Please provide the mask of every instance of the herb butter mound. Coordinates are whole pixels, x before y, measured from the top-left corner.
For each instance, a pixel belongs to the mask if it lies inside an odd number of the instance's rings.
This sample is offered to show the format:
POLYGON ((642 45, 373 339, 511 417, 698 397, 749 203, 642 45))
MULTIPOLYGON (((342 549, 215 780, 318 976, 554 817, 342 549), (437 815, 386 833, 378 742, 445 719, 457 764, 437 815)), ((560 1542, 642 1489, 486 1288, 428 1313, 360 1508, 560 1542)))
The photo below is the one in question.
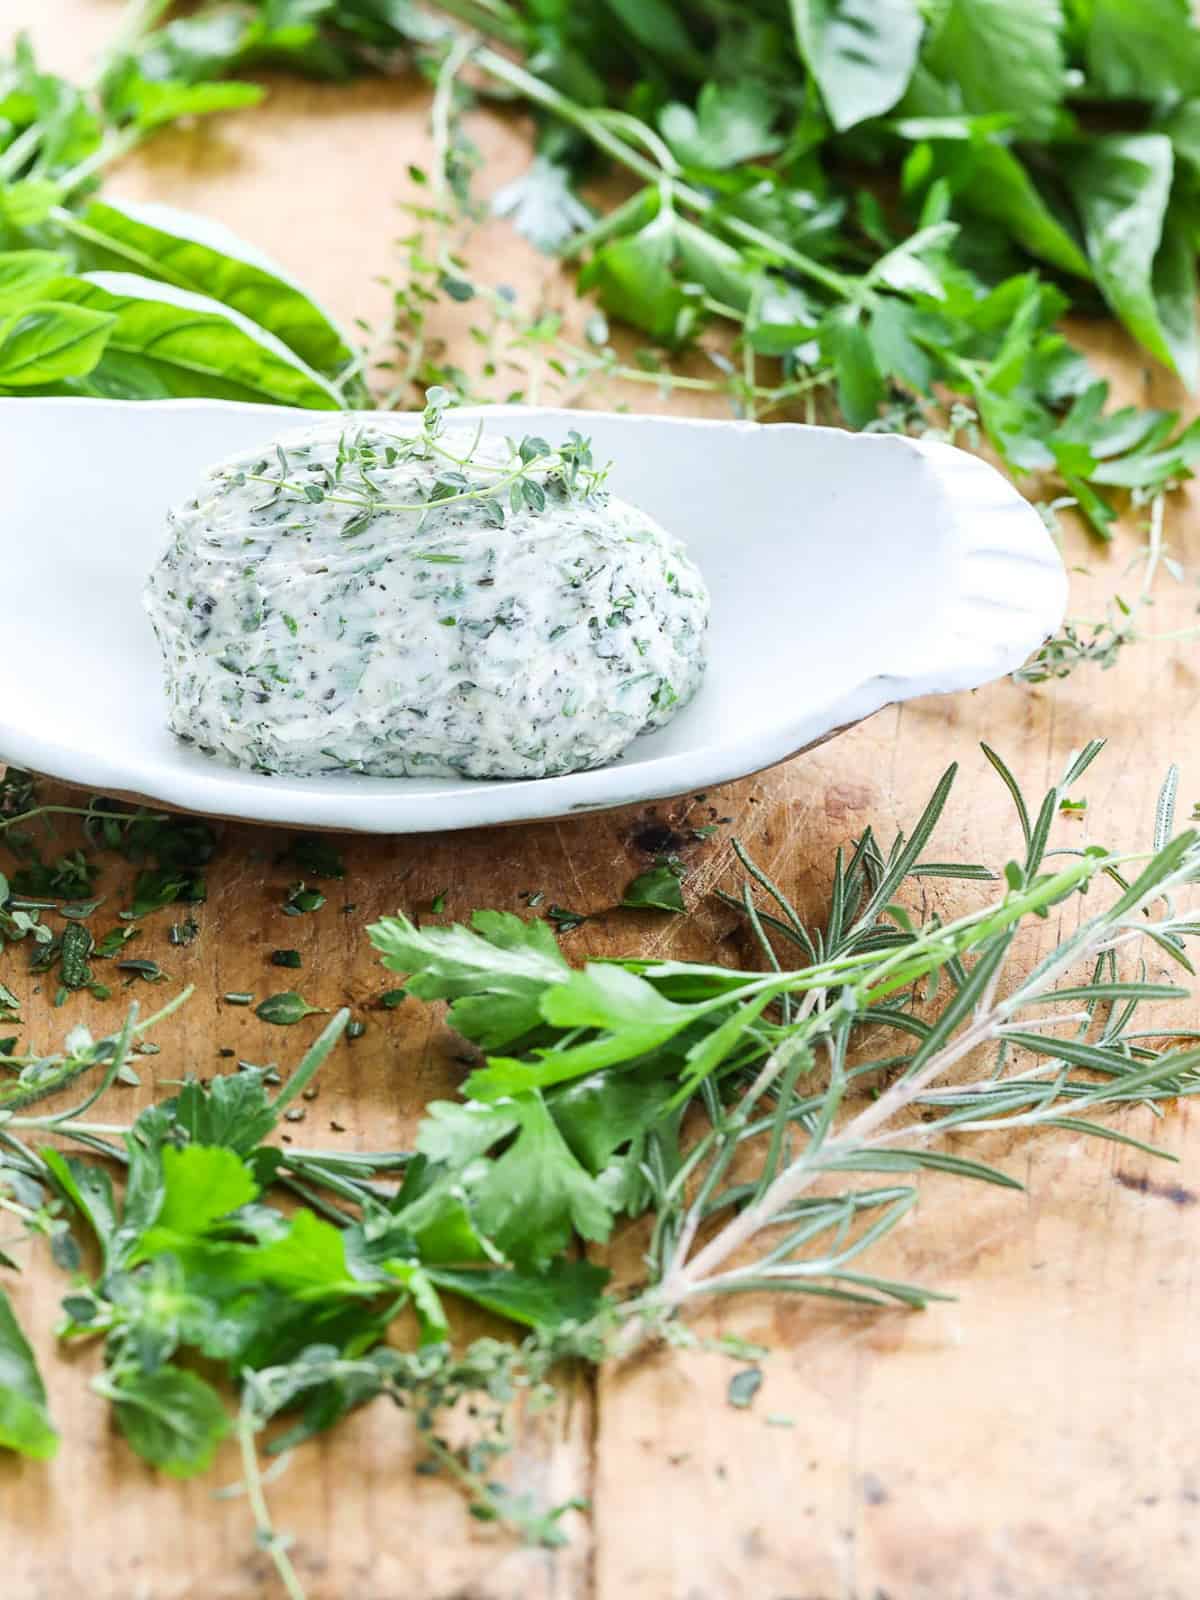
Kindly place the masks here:
POLYGON ((169 513, 170 546, 148 579, 146 602, 165 660, 170 728, 206 753, 261 772, 307 775, 345 770, 380 776, 536 778, 594 767, 615 759, 641 732, 661 726, 694 695, 702 677, 709 601, 704 583, 680 545, 646 514, 606 493, 586 442, 576 434, 554 449, 543 440, 487 441, 463 427, 445 428, 436 406, 415 434, 372 424, 325 423, 210 469, 194 498, 169 513))

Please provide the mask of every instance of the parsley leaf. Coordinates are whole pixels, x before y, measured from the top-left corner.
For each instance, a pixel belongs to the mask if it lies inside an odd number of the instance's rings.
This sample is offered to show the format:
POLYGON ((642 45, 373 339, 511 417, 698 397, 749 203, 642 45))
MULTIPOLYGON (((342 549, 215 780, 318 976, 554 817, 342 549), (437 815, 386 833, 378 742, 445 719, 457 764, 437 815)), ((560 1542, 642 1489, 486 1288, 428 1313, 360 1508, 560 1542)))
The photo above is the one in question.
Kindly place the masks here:
POLYGON ((6 1292, 0 1287, 0 1446, 37 1460, 46 1460, 55 1455, 58 1447, 58 1435, 50 1420, 46 1404, 46 1392, 31 1349, 18 1324, 6 1292))

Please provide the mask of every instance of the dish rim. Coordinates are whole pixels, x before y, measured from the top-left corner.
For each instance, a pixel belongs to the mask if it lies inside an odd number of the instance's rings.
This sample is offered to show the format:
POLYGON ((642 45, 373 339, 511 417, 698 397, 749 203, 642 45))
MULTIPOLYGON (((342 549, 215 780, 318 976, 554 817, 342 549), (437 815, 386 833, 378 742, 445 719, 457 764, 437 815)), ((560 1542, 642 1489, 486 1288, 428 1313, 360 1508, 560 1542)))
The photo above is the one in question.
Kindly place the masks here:
MULTIPOLYGON (((167 808, 264 823, 385 834, 443 831, 554 819, 656 800, 732 781, 787 761, 895 702, 974 688, 1014 670, 1054 631, 1065 611, 1068 575, 1038 514, 1003 475, 982 459, 944 443, 885 433, 854 433, 813 425, 504 405, 456 408, 455 421, 531 416, 577 426, 595 418, 704 434, 733 431, 752 436, 773 432, 834 435, 866 448, 904 449, 925 462, 940 491, 956 567, 949 605, 935 635, 918 638, 907 666, 869 676, 824 705, 726 742, 551 778, 488 782, 444 792, 404 790, 404 778, 386 793, 355 793, 353 774, 338 791, 306 791, 304 778, 259 778, 213 761, 211 774, 139 759, 132 766, 97 752, 68 750, 58 741, 12 725, 0 707, 0 760, 97 792, 136 794, 167 808), (984 592, 980 572, 999 559, 1024 567, 1021 605, 984 592)), ((69 413, 80 407, 192 414, 218 409, 313 425, 339 415, 376 422, 414 420, 420 413, 316 412, 266 404, 197 398, 127 401, 64 396, 8 399, 4 405, 69 413)))

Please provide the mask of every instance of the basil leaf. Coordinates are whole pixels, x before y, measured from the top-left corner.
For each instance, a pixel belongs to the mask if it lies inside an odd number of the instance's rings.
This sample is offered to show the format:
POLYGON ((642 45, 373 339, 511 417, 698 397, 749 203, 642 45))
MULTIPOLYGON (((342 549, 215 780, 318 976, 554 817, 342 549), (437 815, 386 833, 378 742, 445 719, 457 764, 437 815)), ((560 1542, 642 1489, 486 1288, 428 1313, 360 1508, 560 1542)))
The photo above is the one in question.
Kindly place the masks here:
POLYGON ((103 273, 87 279, 59 280, 52 286, 57 297, 115 318, 103 360, 82 387, 86 392, 123 398, 157 398, 198 395, 237 400, 268 401, 315 409, 339 409, 340 397, 332 386, 292 356, 280 342, 236 311, 210 299, 145 278, 123 273, 103 273))
POLYGON ((41 285, 66 273, 69 265, 67 257, 57 251, 35 249, 0 252, 0 302, 26 298, 41 285))
POLYGON ((791 13, 798 48, 817 85, 834 128, 841 132, 868 118, 889 111, 905 93, 915 65, 923 27, 921 10, 915 0, 791 0, 791 13))
MULTIPOLYGON (((53 301, 29 303, 0 322, 0 386, 12 388, 33 388, 85 376, 94 369, 115 326, 115 317, 101 310, 53 301)), ((62 288, 62 280, 57 280, 56 289, 62 288)))
POLYGON ((689 29, 680 18, 669 0, 607 0, 607 6, 636 42, 667 66, 694 78, 702 79, 708 76, 707 61, 692 42, 689 29))
POLYGON ((131 207, 93 201, 81 217, 60 209, 55 219, 75 243, 83 268, 131 271, 209 297, 237 311, 279 339, 313 369, 332 376, 354 358, 342 330, 302 290, 264 262, 255 261, 253 249, 209 219, 191 218, 160 206, 131 207))
POLYGON ((6 1292, 0 1288, 0 1446, 37 1460, 50 1459, 57 1452, 59 1439, 46 1410, 46 1392, 31 1349, 18 1324, 6 1292))

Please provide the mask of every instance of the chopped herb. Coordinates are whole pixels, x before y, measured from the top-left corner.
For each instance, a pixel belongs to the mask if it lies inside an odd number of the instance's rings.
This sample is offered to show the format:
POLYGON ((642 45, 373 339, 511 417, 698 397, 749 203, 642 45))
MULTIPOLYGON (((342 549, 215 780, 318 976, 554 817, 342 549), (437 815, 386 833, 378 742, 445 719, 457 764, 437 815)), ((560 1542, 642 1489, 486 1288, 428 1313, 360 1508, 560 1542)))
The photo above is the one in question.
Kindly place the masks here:
POLYGON ((194 916, 188 916, 183 922, 172 924, 168 930, 168 941, 175 946, 184 946, 192 944, 201 932, 199 923, 194 916))
POLYGON ((286 991, 268 997, 256 1007, 256 1015, 264 1021, 278 1025, 290 1025, 300 1021, 307 1016, 321 1012, 323 1008, 311 1006, 301 995, 294 991, 286 991))
POLYGON ((140 959, 118 961, 116 964, 117 970, 129 974, 131 978, 140 977, 150 982, 165 982, 168 976, 155 961, 140 959))
POLYGON ((58 907, 59 914, 65 918, 72 920, 80 920, 85 919, 93 914, 103 901, 98 898, 87 901, 64 903, 58 907))
POLYGON ((326 902, 326 896, 318 890, 310 888, 301 880, 288 886, 282 908, 285 915, 295 916, 318 911, 326 902))
POLYGON ((394 1009, 402 1004, 407 999, 407 991, 402 988, 387 990, 379 997, 378 1006, 387 1009, 394 1009))
POLYGON ((575 912, 557 905, 553 904, 547 909, 546 916, 561 934, 574 930, 588 920, 587 915, 575 912))
POLYGON ((227 992, 221 997, 226 1004, 239 1007, 245 1007, 251 1005, 254 1000, 254 994, 249 992, 227 992))
POLYGON ((354 1019, 347 1024, 345 1037, 349 1040, 355 1040, 363 1036, 366 1030, 365 1025, 361 1021, 354 1019))
POLYGON ((120 952, 129 941, 138 935, 139 930, 129 925, 110 929, 95 945, 92 954, 95 959, 108 959, 120 952))
POLYGON ((90 931, 80 923, 71 923, 63 932, 60 944, 60 969, 62 984, 67 990, 78 990, 86 987, 94 980, 89 962, 94 942, 90 931))
POLYGON ((276 966, 287 968, 300 968, 302 964, 301 953, 295 949, 275 949, 270 954, 270 963, 276 966))
POLYGON ((681 885, 687 870, 676 856, 658 856, 656 865, 635 878, 626 889, 621 902, 622 906, 639 909, 650 908, 679 913, 685 910, 681 885))
POLYGON ((448 890, 441 890, 433 898, 431 904, 431 912, 434 914, 440 914, 444 912, 448 890))
POLYGON ((749 1367, 741 1370, 732 1377, 729 1383, 727 1393, 728 1404, 736 1408, 746 1409, 751 1406, 764 1381, 764 1375, 760 1367, 749 1367))

